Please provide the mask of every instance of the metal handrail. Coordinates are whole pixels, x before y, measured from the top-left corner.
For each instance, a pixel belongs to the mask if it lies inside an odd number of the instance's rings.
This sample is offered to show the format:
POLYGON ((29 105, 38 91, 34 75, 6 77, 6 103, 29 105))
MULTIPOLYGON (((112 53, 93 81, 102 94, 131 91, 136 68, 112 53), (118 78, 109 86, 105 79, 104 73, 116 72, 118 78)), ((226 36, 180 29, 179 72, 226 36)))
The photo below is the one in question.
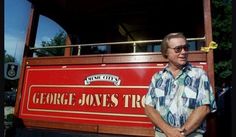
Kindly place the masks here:
MULTIPOLYGON (((138 41, 133 41, 119 42, 115 42, 99 43, 84 44, 72 45, 67 45, 55 46, 39 47, 32 47, 28 48, 31 50, 46 49, 66 48, 69 48, 78 47, 78 50, 77 55, 80 55, 81 47, 91 46, 95 46, 110 45, 115 45, 128 44, 132 44, 133 48, 133 53, 136 53, 136 50, 137 44, 144 43, 153 43, 162 42, 162 40, 142 40, 138 41)), ((205 37, 200 37, 202 38, 187 38, 187 41, 196 41, 205 40, 205 37)))
MULTIPOLYGON (((85 44, 69 45, 56 46, 40 47, 32 47, 28 48, 31 50, 44 49, 59 48, 68 48, 79 47, 79 48, 83 46, 95 46, 110 45, 114 45, 129 44, 133 44, 132 46, 136 47, 136 44, 143 43, 149 43, 162 42, 162 40, 141 40, 139 41, 133 41, 119 42, 115 42, 101 43, 97 43, 85 44)), ((205 37, 200 37, 202 38, 187 38, 187 41, 196 41, 205 40, 205 37)))

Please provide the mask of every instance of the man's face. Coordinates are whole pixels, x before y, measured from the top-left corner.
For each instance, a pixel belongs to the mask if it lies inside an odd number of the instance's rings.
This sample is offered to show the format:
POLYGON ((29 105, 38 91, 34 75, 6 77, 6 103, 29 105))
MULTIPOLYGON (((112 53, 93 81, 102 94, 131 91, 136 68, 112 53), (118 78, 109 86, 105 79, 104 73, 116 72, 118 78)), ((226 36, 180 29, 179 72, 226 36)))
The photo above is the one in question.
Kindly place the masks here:
POLYGON ((187 55, 188 46, 185 40, 186 39, 180 38, 173 38, 169 40, 169 48, 167 50, 167 57, 169 61, 169 63, 170 63, 175 66, 182 66, 186 64, 187 60, 188 53, 187 55))

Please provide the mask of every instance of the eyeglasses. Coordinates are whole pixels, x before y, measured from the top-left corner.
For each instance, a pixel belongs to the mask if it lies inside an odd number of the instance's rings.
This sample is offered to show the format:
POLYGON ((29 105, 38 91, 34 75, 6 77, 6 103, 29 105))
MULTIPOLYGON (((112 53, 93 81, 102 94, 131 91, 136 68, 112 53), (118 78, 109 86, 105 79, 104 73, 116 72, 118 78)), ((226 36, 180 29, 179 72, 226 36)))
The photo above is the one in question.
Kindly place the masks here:
POLYGON ((175 53, 180 53, 182 50, 183 49, 186 51, 188 51, 189 45, 187 43, 186 45, 182 45, 174 47, 174 48, 169 47, 167 48, 174 49, 175 53))

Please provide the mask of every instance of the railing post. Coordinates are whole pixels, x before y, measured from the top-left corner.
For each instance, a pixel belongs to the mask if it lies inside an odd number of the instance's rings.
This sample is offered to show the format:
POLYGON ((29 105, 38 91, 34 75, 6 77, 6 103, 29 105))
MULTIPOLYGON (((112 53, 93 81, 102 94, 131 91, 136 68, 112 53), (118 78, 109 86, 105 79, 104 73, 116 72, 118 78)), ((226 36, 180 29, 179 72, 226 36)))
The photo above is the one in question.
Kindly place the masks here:
POLYGON ((133 46, 133 53, 136 53, 136 43, 134 41, 133 46))

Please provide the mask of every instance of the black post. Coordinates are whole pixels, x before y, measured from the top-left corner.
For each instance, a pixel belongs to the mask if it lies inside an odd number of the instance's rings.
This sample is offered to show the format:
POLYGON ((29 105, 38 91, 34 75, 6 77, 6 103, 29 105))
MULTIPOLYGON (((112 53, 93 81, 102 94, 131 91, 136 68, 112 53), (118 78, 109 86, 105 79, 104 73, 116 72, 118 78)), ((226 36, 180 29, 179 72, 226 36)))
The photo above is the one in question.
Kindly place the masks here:
POLYGON ((4 137, 4 24, 3 26, 4 22, 4 0, 0 0, 0 137, 4 137))

